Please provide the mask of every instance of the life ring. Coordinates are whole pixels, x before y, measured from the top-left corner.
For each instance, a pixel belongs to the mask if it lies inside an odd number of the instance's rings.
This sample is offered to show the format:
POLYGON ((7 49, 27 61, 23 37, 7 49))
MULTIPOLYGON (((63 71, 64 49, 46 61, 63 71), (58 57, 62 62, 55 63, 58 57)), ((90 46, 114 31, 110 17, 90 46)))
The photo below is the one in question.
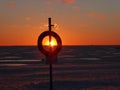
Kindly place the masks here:
POLYGON ((44 31, 43 34, 42 32, 38 38, 38 47, 41 52, 46 56, 48 56, 51 52, 52 54, 53 55, 57 55, 59 51, 60 51, 62 47, 62 43, 61 39, 58 34, 52 31, 51 32, 47 31, 44 31), (50 52, 44 49, 44 46, 42 44, 43 39, 47 36, 49 36, 49 34, 56 39, 57 45, 54 51, 50 52))

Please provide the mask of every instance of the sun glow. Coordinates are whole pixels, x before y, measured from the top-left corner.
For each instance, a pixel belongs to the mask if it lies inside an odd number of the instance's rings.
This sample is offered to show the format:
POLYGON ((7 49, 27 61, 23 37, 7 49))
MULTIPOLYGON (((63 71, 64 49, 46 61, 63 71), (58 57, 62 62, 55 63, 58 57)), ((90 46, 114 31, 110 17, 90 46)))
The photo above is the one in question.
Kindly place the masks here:
POLYGON ((52 47, 57 45, 56 39, 53 37, 51 38, 51 42, 49 42, 49 37, 48 36, 44 38, 43 41, 43 45, 46 46, 52 46, 52 47))
POLYGON ((55 44, 56 46, 55 41, 51 40, 53 41, 49 42, 50 47, 51 46, 55 46, 55 44))

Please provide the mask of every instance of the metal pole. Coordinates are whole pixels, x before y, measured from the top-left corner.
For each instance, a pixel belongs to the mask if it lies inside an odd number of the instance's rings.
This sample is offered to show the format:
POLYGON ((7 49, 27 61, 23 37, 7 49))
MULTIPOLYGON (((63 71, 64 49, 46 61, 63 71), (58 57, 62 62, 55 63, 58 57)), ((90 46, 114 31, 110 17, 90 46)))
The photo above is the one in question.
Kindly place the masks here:
MULTIPOLYGON (((48 23, 49 21, 48 25, 49 23, 49 34, 50 32, 49 37, 49 48, 50 52, 51 52, 52 48, 51 50, 51 25, 52 27, 51 22, 51 18, 48 18, 48 23)), ((49 74, 50 72, 50 90, 53 90, 53 86, 52 73, 52 63, 50 61, 50 68, 49 66, 50 70, 49 74)), ((51 53, 50 53, 49 58, 51 61, 51 53)))
POLYGON ((48 22, 49 26, 47 27, 49 27, 49 31, 51 31, 51 25, 52 27, 51 22, 51 18, 48 18, 48 22))
POLYGON ((53 90, 53 86, 52 73, 52 64, 50 64, 50 90, 53 90))

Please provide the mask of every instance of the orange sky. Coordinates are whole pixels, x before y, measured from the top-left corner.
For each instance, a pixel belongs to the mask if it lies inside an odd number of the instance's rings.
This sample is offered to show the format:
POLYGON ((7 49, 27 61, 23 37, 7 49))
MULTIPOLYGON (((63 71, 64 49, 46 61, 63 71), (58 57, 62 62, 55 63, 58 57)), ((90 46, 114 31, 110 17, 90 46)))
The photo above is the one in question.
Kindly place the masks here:
POLYGON ((9 0, 11 1, 5 0, 1 0, 0 3, 0 12, 1 10, 0 17, 0 46, 23 45, 37 45, 37 41, 38 37, 43 31, 48 30, 47 24, 48 22, 48 17, 52 17, 52 23, 56 26, 52 29, 59 34, 62 39, 63 45, 120 45, 120 4, 119 6, 120 1, 116 0, 102 0, 104 1, 98 0, 100 1, 92 0, 40 0, 36 1, 30 0, 9 0))

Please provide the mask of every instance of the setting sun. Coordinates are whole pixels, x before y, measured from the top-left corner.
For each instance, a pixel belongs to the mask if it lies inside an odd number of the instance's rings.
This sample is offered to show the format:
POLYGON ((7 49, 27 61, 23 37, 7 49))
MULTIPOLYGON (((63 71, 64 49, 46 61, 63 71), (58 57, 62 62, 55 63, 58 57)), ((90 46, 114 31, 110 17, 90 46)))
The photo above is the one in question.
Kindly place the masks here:
POLYGON ((55 46, 56 45, 55 41, 50 41, 52 42, 49 42, 50 47, 51 46, 55 46))
POLYGON ((42 45, 49 46, 49 45, 52 46, 56 46, 57 44, 56 40, 53 36, 51 39, 51 42, 49 42, 49 37, 48 36, 44 38, 42 43, 44 44, 42 45))

